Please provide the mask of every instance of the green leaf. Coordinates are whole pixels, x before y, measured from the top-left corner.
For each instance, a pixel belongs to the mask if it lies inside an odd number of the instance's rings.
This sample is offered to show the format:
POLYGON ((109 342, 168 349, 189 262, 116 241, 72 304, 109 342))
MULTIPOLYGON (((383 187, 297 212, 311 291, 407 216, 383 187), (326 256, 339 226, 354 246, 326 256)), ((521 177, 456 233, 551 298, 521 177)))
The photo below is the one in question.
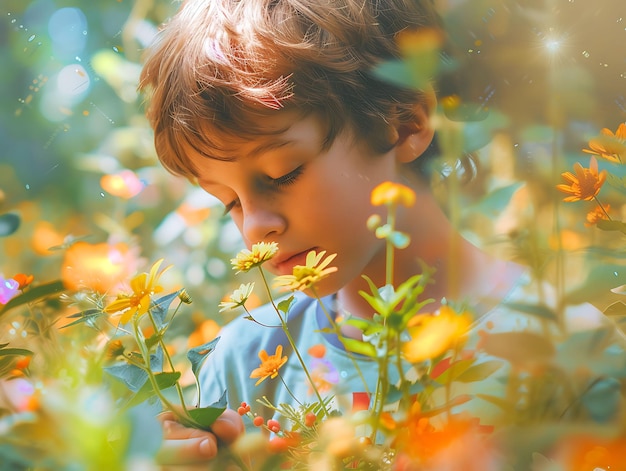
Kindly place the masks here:
POLYGON ((290 308, 295 299, 293 295, 288 298, 279 302, 277 305, 277 309, 281 312, 287 315, 290 308))
POLYGON ((215 347, 220 339, 220 336, 211 341, 200 346, 192 348, 187 353, 187 357, 191 364, 193 373, 198 380, 198 374, 201 367, 204 361, 215 349, 215 347))
POLYGON ((171 304, 174 299, 176 299, 182 290, 178 290, 178 291, 171 293, 160 298, 154 301, 151 306, 150 311, 159 330, 163 329, 166 325, 165 321, 171 304))
POLYGON ((625 194, 626 194, 626 176, 618 176, 611 172, 609 172, 606 177, 606 181, 609 185, 625 194))
POLYGON ((535 316, 541 318, 546 319, 557 322, 558 318, 557 314, 551 309, 545 305, 531 304, 511 302, 506 302, 508 303, 504 303, 505 306, 514 311, 535 316))
POLYGON ((220 399, 212 405, 207 407, 190 409, 188 411, 189 415, 206 430, 210 430, 211 426, 220 415, 225 411, 227 406, 226 396, 226 392, 225 390, 220 399))
MULTIPOLYGON (((156 391, 154 389, 151 381, 147 380, 143 385, 130 399, 123 407, 125 409, 135 406, 156 395, 156 391)), ((174 386, 182 374, 176 371, 177 372, 170 372, 158 373, 154 375, 158 390, 161 391, 174 386)))
POLYGON ((592 267, 589 271, 584 281, 565 295, 563 300, 568 304, 582 304, 594 299, 612 289, 622 285, 626 284, 626 268, 622 265, 607 263, 599 263, 592 267))
POLYGON ((467 211, 471 211, 476 212, 490 216, 497 216, 504 210, 509 203, 513 195, 524 183, 518 182, 507 186, 499 188, 489 193, 481 200, 478 203, 467 208, 467 211))
POLYGON ((351 316, 340 323, 343 325, 348 325, 356 328, 360 330, 363 334, 369 335, 379 330, 379 325, 375 323, 368 319, 351 316))
POLYGON ((415 88, 416 84, 411 69, 405 62, 397 60, 383 62, 374 68, 373 71, 374 75, 381 79, 395 84, 405 88, 415 88))
POLYGON ((94 321, 100 317, 107 315, 101 309, 94 309, 92 308, 66 317, 71 318, 79 318, 72 322, 61 327, 61 328, 65 328, 79 324, 84 323, 88 323, 89 325, 93 325, 94 321))
POLYGON ((500 397, 486 394, 479 394, 481 393, 475 395, 475 397, 480 398, 486 401, 499 407, 508 414, 513 414, 515 409, 514 404, 500 397))
POLYGON ((0 237, 3 237, 11 235, 19 228, 21 221, 20 215, 13 213, 8 213, 0 215, 0 237))
POLYGON ((7 356, 11 355, 20 356, 32 356, 34 353, 31 351, 26 349, 18 348, 0 348, 0 356, 7 356))
POLYGON ((469 358, 456 361, 450 365, 439 375, 433 380, 440 384, 449 384, 456 380, 456 379, 468 369, 469 369, 476 360, 473 358, 469 358))
POLYGON ((626 315, 626 305, 625 303, 621 301, 617 301, 606 308, 603 313, 607 316, 621 316, 626 315))
POLYGON ((600 230, 607 231, 617 231, 626 234, 626 224, 620 221, 601 219, 597 221, 596 225, 600 230))
POLYGON ((456 381, 467 383, 481 381, 489 377, 503 366, 503 362, 492 360, 473 365, 456 377, 456 381))
POLYGON ((118 364, 103 368, 104 371, 115 378, 123 382, 131 391, 136 392, 140 390, 148 378, 147 372, 138 366, 127 363, 118 364))
POLYGON ((54 294, 59 294, 65 291, 66 289, 63 284, 60 280, 32 287, 25 292, 13 298, 0 309, 0 315, 18 306, 44 298, 54 294))
POLYGON ((156 334, 156 333, 152 335, 152 336, 145 340, 145 344, 148 350, 149 350, 156 345, 157 345, 162 338, 162 335, 156 334))
POLYGON ((377 358, 377 352, 375 347, 371 343, 355 339, 347 338, 342 337, 341 340, 344 346, 348 351, 364 355, 373 358, 377 358))

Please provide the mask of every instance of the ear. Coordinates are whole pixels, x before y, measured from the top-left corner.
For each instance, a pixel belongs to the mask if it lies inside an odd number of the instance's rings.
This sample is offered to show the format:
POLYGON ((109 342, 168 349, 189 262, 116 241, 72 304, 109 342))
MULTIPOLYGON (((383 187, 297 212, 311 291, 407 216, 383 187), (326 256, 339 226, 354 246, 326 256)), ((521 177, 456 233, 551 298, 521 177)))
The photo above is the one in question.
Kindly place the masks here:
POLYGON ((398 125, 395 130, 397 134, 397 141, 395 149, 396 153, 396 160, 400 163, 409 163, 423 154, 430 145, 434 137, 434 127, 430 115, 431 110, 435 108, 435 103, 431 104, 429 99, 429 103, 416 105, 414 112, 414 120, 409 123, 403 123, 398 125))

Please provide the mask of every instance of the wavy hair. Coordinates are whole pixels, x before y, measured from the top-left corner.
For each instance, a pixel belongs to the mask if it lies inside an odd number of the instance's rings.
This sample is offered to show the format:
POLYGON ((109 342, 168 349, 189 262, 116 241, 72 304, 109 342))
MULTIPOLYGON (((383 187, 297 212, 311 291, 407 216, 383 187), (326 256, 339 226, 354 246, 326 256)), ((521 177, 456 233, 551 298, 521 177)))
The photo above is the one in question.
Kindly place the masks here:
POLYGON ((314 112, 325 125, 325 146, 329 147, 338 134, 348 126, 357 139, 364 139, 376 152, 386 152, 396 144, 389 139, 391 123, 411 123, 416 104, 426 103, 425 92, 400 87, 376 78, 370 71, 382 61, 400 57, 396 39, 398 33, 425 28, 441 28, 431 0, 187 0, 176 15, 165 25, 148 51, 139 86, 148 96, 146 113, 155 133, 156 150, 163 165, 172 173, 193 178, 196 172, 186 157, 185 149, 191 148, 202 155, 217 159, 229 159, 235 149, 233 142, 263 134, 262 118, 285 109, 295 109, 304 116, 314 112))

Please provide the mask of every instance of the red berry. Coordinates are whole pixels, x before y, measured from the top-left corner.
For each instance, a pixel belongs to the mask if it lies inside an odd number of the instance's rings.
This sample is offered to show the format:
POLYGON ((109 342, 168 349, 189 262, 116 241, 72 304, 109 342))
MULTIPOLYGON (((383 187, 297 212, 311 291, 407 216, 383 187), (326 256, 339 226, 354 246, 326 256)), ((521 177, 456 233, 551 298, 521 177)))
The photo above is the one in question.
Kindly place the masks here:
POLYGON ((262 426, 264 423, 264 419, 260 416, 258 416, 253 419, 253 424, 258 427, 262 426))
POLYGON ((251 408, 250 407, 246 402, 242 402, 237 410, 238 414, 242 416, 249 412, 250 412, 251 408))
POLYGON ((275 433, 279 432, 280 430, 280 426, 279 422, 273 419, 269 419, 267 423, 267 428, 271 431, 275 433))
POLYGON ((317 418, 316 414, 310 412, 306 414, 305 419, 305 425, 308 427, 312 427, 315 423, 317 419, 317 418))

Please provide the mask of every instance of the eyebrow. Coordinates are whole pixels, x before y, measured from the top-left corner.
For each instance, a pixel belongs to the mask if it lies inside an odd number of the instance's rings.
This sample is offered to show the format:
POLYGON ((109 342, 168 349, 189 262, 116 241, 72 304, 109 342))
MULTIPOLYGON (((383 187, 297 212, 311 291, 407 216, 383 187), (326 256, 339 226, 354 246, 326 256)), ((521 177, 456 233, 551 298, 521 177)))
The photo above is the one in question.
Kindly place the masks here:
POLYGON ((261 155, 270 151, 278 149, 294 144, 294 140, 272 140, 266 143, 261 144, 250 151, 246 156, 247 157, 257 158, 261 155))
MULTIPOLYGON (((259 158, 262 154, 291 145, 295 143, 295 141, 289 139, 287 140, 282 140, 276 139, 259 145, 247 153, 245 157, 254 158, 254 159, 259 158)), ((205 180, 204 178, 201 182, 204 184, 214 185, 220 183, 212 180, 205 180)), ((225 161, 235 161, 238 159, 234 156, 233 158, 225 159, 225 161)), ((200 182, 200 180, 196 181, 200 182)))

